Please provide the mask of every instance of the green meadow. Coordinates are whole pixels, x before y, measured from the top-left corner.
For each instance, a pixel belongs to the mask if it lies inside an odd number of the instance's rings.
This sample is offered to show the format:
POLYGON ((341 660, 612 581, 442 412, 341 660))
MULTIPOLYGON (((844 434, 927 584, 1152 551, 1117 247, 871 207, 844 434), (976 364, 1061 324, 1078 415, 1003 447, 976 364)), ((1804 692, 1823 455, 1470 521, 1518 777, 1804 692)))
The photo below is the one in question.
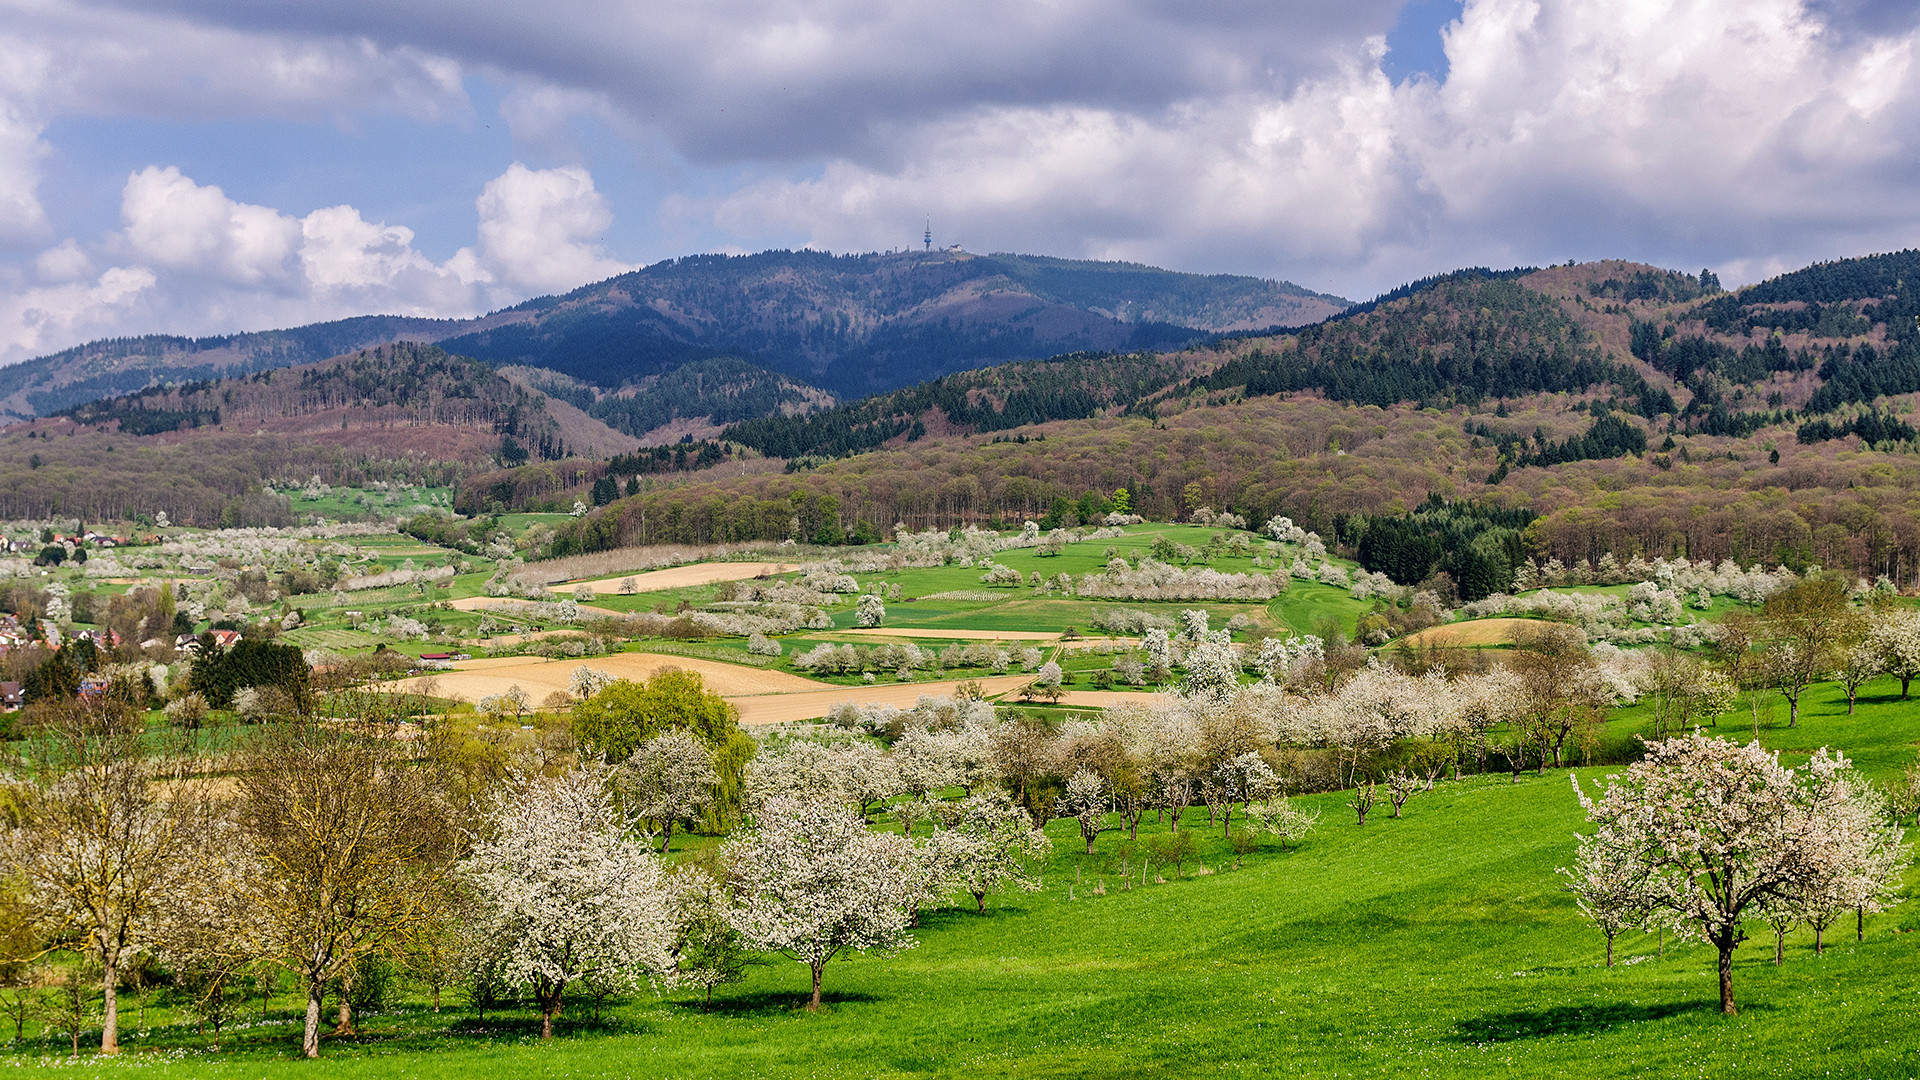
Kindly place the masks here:
MULTIPOLYGON (((1845 920, 1817 957, 1805 932, 1790 938, 1786 964, 1774 966, 1770 930, 1756 923, 1736 960, 1737 1017, 1718 1014, 1709 949, 1651 935, 1626 935, 1615 968, 1602 967, 1603 938, 1579 916, 1553 871, 1568 862, 1583 819, 1564 773, 1467 776, 1415 797, 1397 821, 1381 806, 1359 827, 1338 793, 1302 798, 1324 812, 1318 828, 1294 851, 1266 845, 1237 856, 1198 807, 1182 823, 1201 839, 1195 863, 1141 865, 1147 839, 1166 830, 1149 815, 1137 844, 1114 828, 1084 856, 1072 821, 1057 821, 1041 891, 994 896, 983 916, 962 905, 924 914, 916 947, 896 955, 851 957, 828 965, 826 1012, 805 1013, 806 969, 778 957, 716 993, 710 1011, 690 992, 640 993, 596 1008, 585 998, 569 1004, 555 1041, 542 1046, 531 1010, 497 1005, 482 1019, 456 989, 434 1013, 422 987, 402 985, 355 1035, 328 1039, 321 1062, 300 1061, 293 996, 246 1000, 226 1032, 198 1034, 158 990, 123 1003, 131 1032, 123 1064, 160 1077, 646 1077, 1455 1076, 1911 1076, 1920 1071, 1920 1037, 1911 1017, 1920 995, 1920 913, 1911 902, 1867 919, 1860 943, 1845 920)), ((1852 718, 1837 687, 1819 687, 1795 730, 1769 701, 1761 737, 1795 763, 1820 744, 1844 747, 1870 776, 1884 778, 1915 758, 1920 701, 1900 701, 1895 681, 1871 684, 1852 718)), ((67 1067, 65 1042, 29 1021, 27 1037, 3 1050, 9 1065, 67 1067)), ((1622 742, 1639 727, 1638 709, 1612 719, 1602 744, 1622 742)), ((1745 708, 1719 719, 1725 734, 1751 732, 1745 708)), ((674 857, 696 858, 712 841, 696 837, 674 857)), ((1575 769, 1591 784, 1607 770, 1575 769)))

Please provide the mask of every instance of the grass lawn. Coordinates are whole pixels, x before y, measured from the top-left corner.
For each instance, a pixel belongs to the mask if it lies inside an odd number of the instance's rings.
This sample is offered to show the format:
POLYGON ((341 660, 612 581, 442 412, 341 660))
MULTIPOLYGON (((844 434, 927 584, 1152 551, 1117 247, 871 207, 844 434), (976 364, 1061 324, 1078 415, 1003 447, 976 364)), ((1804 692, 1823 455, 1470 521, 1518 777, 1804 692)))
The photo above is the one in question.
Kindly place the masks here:
MULTIPOLYGON (((223 1052, 172 1019, 128 1040, 130 1058, 155 1076, 507 1077, 954 1077, 1274 1075, 1648 1076, 1910 1076, 1920 1069, 1920 1034, 1910 1018, 1920 999, 1920 917, 1910 904, 1868 919, 1864 944, 1837 927, 1825 957, 1815 957, 1806 933, 1791 938, 1786 966, 1775 968, 1763 925, 1737 956, 1735 983, 1741 1015, 1718 1015, 1710 950, 1632 933, 1621 942, 1619 967, 1602 968, 1602 937, 1581 919, 1552 872, 1568 861, 1581 816, 1562 773, 1469 778, 1415 798, 1400 821, 1380 809, 1360 828, 1335 794, 1303 799, 1326 812, 1319 829, 1292 853, 1268 845, 1239 868, 1200 808, 1183 819, 1203 840, 1204 877, 1155 866, 1145 886, 1120 887, 1124 833, 1106 832, 1086 857, 1070 821, 1049 826, 1057 847, 1040 893, 994 897, 986 916, 949 908, 923 918, 919 946, 898 956, 838 960, 827 969, 828 1012, 805 1014, 805 968, 783 960, 718 993, 711 1013, 686 993, 639 994, 592 1022, 589 1002, 570 1005, 556 1042, 541 1046, 529 1011, 492 1012, 483 1025, 451 992, 447 1011, 434 1015, 418 996, 367 1020, 360 1040, 329 1039, 320 1065, 299 1061, 291 997, 276 997, 268 1022, 252 1020, 222 1036, 223 1052)), ((1897 701, 1897 683, 1875 683, 1852 719, 1835 687, 1815 690, 1798 729, 1766 728, 1768 743, 1802 753, 1825 743, 1845 747, 1872 775, 1883 776, 1913 759, 1920 703, 1897 701)), ((65 1050, 30 1034, 9 1063, 60 1065, 65 1050)), ((1640 720, 1628 709, 1609 724, 1608 740, 1624 737, 1640 720)), ((1744 711, 1721 721, 1729 734, 1751 726, 1744 711)))

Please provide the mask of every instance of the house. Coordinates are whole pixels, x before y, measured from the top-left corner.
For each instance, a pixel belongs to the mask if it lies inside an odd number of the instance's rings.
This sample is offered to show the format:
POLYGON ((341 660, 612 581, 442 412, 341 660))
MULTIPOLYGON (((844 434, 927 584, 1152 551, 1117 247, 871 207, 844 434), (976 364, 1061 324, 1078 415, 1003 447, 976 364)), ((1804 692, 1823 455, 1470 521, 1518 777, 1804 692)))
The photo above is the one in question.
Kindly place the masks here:
POLYGON ((0 710, 9 711, 15 711, 23 707, 25 702, 25 694, 22 684, 16 681, 0 682, 0 710))
POLYGON ((82 677, 79 687, 79 696, 81 700, 86 701, 94 700, 105 694, 112 682, 107 677, 95 674, 90 674, 82 677))
MULTIPOLYGON (((241 639, 240 632, 232 630, 209 630, 217 649, 229 649, 241 639)), ((181 634, 176 637, 176 650, 193 651, 199 649, 199 638, 192 634, 181 634)))

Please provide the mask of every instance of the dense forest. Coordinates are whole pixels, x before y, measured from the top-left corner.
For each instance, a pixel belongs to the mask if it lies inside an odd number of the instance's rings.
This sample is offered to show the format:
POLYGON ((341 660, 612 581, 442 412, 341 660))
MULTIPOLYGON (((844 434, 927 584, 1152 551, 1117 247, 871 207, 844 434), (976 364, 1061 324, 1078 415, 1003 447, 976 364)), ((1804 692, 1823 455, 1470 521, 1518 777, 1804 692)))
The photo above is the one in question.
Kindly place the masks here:
POLYGON ((436 347, 401 343, 311 365, 144 390, 72 408, 64 415, 0 429, 0 517, 29 518, 64 512, 95 520, 151 520, 161 512, 185 526, 289 524, 285 501, 263 490, 265 480, 318 476, 332 485, 387 480, 449 484, 498 460, 564 459, 568 451, 542 398, 511 383, 485 364, 447 354, 436 347))
POLYGON ((403 338, 430 339, 459 325, 457 321, 383 316, 364 316, 291 329, 198 338, 156 335, 98 341, 0 369, 0 416, 50 415, 80 404, 161 384, 235 376, 314 362, 403 338))
POLYGON ((1342 318, 1306 328, 1226 364, 1194 384, 1209 391, 1243 386, 1248 396, 1316 390, 1333 400, 1383 406, 1405 401, 1441 404, 1550 391, 1581 390, 1619 378, 1622 374, 1556 302, 1507 276, 1467 272, 1435 280, 1408 296, 1379 306, 1363 318, 1342 318))
POLYGON ((727 428, 722 437, 776 457, 837 456, 873 449, 901 435, 914 442, 925 435, 929 419, 946 429, 990 433, 1053 420, 1084 419, 1109 411, 1125 412, 1146 396, 1170 386, 1191 368, 1185 355, 1145 352, 1128 354, 1073 354, 954 375, 810 415, 747 420, 727 428))
POLYGON ((641 437, 680 418, 696 418, 722 426, 761 417, 777 417, 787 412, 806 412, 815 404, 831 400, 823 393, 786 377, 732 357, 717 357, 689 363, 662 375, 648 377, 580 406, 618 431, 641 437))
POLYGON ((1364 569, 1387 574, 1396 584, 1415 585, 1431 581, 1437 573, 1447 575, 1446 583, 1460 600, 1474 600, 1513 589, 1513 570, 1525 560, 1529 553, 1524 531, 1537 515, 1527 508, 1499 508, 1445 498, 1433 493, 1413 511, 1396 515, 1344 515, 1336 518, 1334 536, 1353 550, 1364 569))
POLYGON ((83 425, 117 424, 127 434, 147 434, 226 423, 260 423, 326 415, 344 428, 440 425, 480 430, 536 448, 541 459, 566 456, 541 400, 477 361, 450 355, 436 346, 401 343, 377 347, 343 358, 297 368, 260 371, 243 377, 147 388, 134 393, 77 406, 62 414, 83 425))
POLYGON ((884 391, 967 369, 1085 349, 1177 348, 1201 333, 1250 322, 1262 326, 1310 321, 1342 309, 1347 303, 1284 283, 1244 277, 1183 275, 1131 264, 943 252, 839 256, 813 251, 778 251, 749 256, 695 256, 657 264, 566 295, 527 302, 488 325, 446 341, 447 348, 490 360, 549 368, 610 390, 703 360, 728 356, 846 396, 884 391))

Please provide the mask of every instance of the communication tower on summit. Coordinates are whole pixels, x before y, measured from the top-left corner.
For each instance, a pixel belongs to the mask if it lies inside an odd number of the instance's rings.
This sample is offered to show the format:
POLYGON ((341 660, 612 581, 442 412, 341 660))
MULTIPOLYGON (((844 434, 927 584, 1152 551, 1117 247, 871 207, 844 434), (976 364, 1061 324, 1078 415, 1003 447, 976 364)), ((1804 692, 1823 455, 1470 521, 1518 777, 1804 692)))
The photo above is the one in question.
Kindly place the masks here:
POLYGON ((926 230, 923 237, 924 246, 926 251, 930 252, 931 248, 931 239, 930 214, 927 219, 926 230))

